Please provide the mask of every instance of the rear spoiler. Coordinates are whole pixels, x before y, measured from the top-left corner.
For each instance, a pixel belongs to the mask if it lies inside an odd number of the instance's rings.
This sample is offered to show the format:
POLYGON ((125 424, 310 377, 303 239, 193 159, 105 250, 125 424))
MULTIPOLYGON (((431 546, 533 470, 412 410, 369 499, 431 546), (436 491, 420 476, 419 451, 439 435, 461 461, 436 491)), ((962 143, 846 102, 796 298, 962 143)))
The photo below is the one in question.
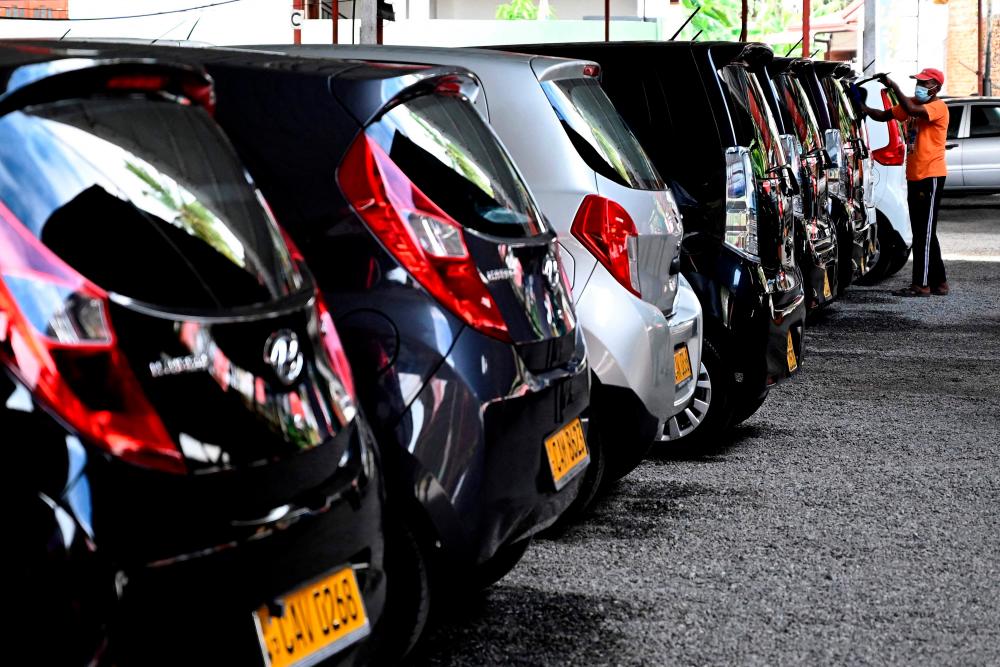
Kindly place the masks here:
POLYGON ((774 53, 770 46, 760 43, 748 43, 734 60, 734 62, 741 62, 751 67, 766 67, 774 58, 774 53))
POLYGON ((370 61, 358 61, 357 67, 332 78, 330 82, 330 87, 335 97, 362 125, 366 126, 389 109, 415 97, 434 93, 462 97, 472 101, 480 94, 481 83, 474 73, 465 68, 453 66, 407 65, 396 63, 382 63, 370 61), (352 76, 352 72, 366 70, 369 76, 373 70, 384 70, 385 75, 380 86, 371 86, 371 77, 352 76))
POLYGON ((20 66, 8 78, 6 89, 0 96, 0 116, 29 105, 88 96, 100 93, 145 93, 158 92, 181 98, 187 103, 204 107, 214 112, 214 90, 211 78, 201 69, 179 65, 173 65, 145 59, 124 59, 62 58, 20 66))

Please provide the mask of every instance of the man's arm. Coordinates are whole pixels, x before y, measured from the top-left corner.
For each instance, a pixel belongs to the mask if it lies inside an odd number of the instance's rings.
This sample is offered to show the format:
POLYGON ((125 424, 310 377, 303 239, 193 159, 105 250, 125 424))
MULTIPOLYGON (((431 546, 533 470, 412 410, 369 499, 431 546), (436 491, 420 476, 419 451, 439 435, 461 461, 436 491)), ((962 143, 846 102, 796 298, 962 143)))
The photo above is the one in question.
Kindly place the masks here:
MULTIPOLYGON (((899 106, 910 116, 924 119, 928 119, 928 113, 924 105, 914 102, 913 99, 903 94, 898 84, 887 76, 883 76, 878 79, 882 84, 894 91, 899 102, 899 106)), ((892 117, 891 110, 888 116, 892 117)))
POLYGON ((876 121, 887 122, 893 119, 894 117, 891 109, 876 109, 863 105, 863 112, 869 117, 876 121))

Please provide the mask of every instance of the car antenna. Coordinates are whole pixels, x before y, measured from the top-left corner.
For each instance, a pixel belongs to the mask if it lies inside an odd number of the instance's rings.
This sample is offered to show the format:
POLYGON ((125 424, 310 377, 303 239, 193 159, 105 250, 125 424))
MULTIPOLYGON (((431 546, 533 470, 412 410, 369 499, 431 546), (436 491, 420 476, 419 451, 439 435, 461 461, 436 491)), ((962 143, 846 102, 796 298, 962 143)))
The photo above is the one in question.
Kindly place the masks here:
POLYGON ((789 57, 794 50, 802 43, 802 38, 799 38, 799 39, 794 45, 789 48, 784 57, 789 57))
POLYGON ((874 63, 876 59, 874 58, 862 69, 862 73, 866 72, 874 63))
POLYGON ((190 40, 193 33, 197 26, 200 21, 201 16, 200 14, 194 23, 186 38, 186 40, 190 40))
POLYGON ((700 30, 693 36, 691 41, 697 41, 698 37, 703 33, 703 30, 700 30))
POLYGON ((672 36, 668 41, 674 41, 678 37, 681 32, 690 22, 702 9, 701 5, 698 5, 695 9, 687 18, 672 36))
POLYGON ((59 42, 60 41, 64 40, 69 33, 71 32, 72 28, 70 28, 59 38, 59 42))

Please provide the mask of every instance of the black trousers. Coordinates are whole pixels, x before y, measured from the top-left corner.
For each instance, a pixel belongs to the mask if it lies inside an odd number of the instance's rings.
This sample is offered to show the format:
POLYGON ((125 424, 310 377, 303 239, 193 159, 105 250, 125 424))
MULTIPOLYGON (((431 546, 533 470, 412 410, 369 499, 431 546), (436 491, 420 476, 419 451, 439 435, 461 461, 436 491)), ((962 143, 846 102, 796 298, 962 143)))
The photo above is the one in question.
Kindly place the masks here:
POLYGON ((938 214, 945 176, 928 178, 916 181, 908 181, 908 205, 913 236, 913 276, 912 285, 934 287, 946 282, 946 274, 937 235, 938 214))

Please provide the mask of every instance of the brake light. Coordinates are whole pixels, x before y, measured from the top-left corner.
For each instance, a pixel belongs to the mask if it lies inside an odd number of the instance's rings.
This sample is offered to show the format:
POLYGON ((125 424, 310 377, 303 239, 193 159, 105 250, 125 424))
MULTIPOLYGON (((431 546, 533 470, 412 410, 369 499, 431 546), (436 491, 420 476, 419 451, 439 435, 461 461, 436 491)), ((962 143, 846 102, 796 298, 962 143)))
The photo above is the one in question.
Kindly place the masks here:
MULTIPOLYGON (((872 157, 881 164, 888 166, 900 166, 904 164, 906 153, 906 147, 905 143, 902 139, 898 121, 893 120, 887 123, 889 140, 887 145, 883 147, 872 151, 872 157)), ((885 109, 892 109, 892 103, 887 90, 883 89, 882 94, 883 104, 885 109)))
POLYGON ((621 205, 614 201, 597 195, 588 195, 583 200, 571 227, 571 232, 608 270, 619 283, 635 295, 641 297, 636 260, 637 231, 633 220, 621 205))
POLYGON ((726 149, 726 222, 724 242, 733 249, 755 261, 759 261, 759 247, 757 223, 757 210, 755 178, 749 152, 746 147, 739 146, 726 149))
POLYGON ((22 380, 38 399, 84 438, 127 462, 172 473, 187 472, 180 452, 145 395, 119 347, 108 316, 108 294, 69 267, 30 233, 9 209, 0 202, 0 361, 22 380))
POLYGON ((434 298, 474 329, 503 341, 511 341, 506 324, 466 246, 462 226, 430 200, 389 157, 378 143, 362 133, 349 149, 337 173, 338 184, 350 204, 383 245, 434 298))
POLYGON ((588 64, 583 67, 583 72, 584 76, 593 77, 599 76, 601 70, 599 65, 595 64, 588 64))

